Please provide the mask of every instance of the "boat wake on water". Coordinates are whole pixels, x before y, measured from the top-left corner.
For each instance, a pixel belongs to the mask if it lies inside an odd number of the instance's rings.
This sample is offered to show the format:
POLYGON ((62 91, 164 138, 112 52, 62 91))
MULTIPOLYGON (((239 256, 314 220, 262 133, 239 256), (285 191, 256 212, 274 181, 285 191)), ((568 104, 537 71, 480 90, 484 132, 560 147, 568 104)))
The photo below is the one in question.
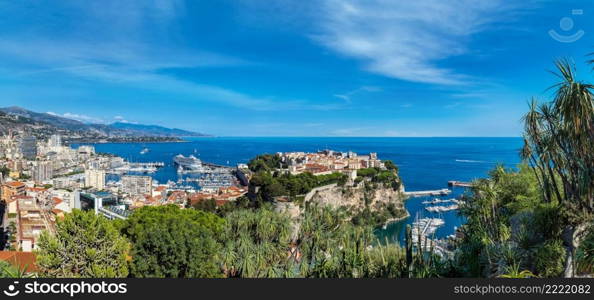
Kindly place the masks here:
POLYGON ((456 162, 467 163, 491 163, 487 161, 472 160, 456 159, 455 160, 456 162))

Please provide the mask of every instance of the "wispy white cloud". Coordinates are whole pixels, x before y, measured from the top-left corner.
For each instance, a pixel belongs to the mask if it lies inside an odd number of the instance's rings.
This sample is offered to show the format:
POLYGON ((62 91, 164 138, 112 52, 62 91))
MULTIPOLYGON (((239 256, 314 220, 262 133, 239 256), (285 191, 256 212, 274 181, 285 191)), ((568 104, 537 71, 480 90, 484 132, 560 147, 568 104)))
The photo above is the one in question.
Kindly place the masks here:
POLYGON ((347 93, 336 94, 333 96, 348 102, 346 103, 350 103, 353 96, 362 92, 378 92, 383 90, 379 87, 373 86, 363 86, 356 89, 346 92, 347 93))
POLYGON ((499 21, 512 6, 501 0, 474 1, 470 0, 454 0, 450 1, 434 0, 401 1, 379 0, 325 0, 317 17, 319 33, 312 36, 314 40, 331 49, 346 56, 357 58, 363 61, 367 70, 390 77, 409 81, 445 85, 458 85, 467 83, 470 76, 442 66, 443 59, 468 53, 467 43, 471 36, 485 30, 491 25, 499 21))
POLYGON ((85 123, 102 124, 104 124, 109 123, 108 122, 101 118, 99 118, 87 115, 81 114, 72 113, 68 112, 61 114, 53 112, 52 113, 51 111, 46 113, 51 115, 65 118, 79 121, 85 123))
POLYGON ((132 121, 127 120, 126 118, 120 115, 118 115, 113 118, 116 122, 123 123, 134 124, 138 124, 138 122, 132 121))

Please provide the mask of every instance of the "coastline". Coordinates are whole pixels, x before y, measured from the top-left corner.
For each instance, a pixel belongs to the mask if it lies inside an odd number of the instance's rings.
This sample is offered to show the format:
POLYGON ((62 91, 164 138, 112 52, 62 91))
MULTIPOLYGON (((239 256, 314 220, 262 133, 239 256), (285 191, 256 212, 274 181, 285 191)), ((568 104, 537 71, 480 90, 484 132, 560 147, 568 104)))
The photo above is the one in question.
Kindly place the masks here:
POLYGON ((94 141, 90 140, 74 141, 68 141, 67 140, 66 145, 81 144, 157 144, 178 143, 188 143, 191 141, 181 139, 179 140, 173 140, 151 141, 94 141))
POLYGON ((404 220, 410 217, 410 212, 409 214, 408 210, 404 210, 406 211, 406 215, 401 217, 395 218, 391 218, 385 221, 381 228, 385 230, 389 224, 399 222, 404 220))

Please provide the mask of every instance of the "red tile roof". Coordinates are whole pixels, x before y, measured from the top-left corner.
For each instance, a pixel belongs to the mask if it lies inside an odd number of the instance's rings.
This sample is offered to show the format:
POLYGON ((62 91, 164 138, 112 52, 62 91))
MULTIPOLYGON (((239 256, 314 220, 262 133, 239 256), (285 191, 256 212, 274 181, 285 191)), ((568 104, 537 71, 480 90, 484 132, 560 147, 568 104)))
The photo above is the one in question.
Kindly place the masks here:
POLYGON ((21 182, 15 181, 11 181, 13 182, 7 182, 6 185, 17 188, 25 186, 25 184, 21 182))

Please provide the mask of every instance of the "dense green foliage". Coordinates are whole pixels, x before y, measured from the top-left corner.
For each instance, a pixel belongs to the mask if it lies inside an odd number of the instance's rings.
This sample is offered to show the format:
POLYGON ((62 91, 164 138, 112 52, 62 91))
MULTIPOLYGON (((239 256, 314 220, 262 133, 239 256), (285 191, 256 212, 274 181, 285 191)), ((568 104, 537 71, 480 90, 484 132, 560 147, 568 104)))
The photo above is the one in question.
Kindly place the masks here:
POLYGON ((231 212, 227 217, 227 224, 222 238, 224 246, 221 252, 222 269, 228 277, 277 277, 287 260, 287 253, 290 242, 291 226, 290 221, 287 216, 279 214, 267 209, 257 210, 239 210, 231 212))
POLYGON ((4 177, 8 176, 8 175, 10 171, 10 169, 6 166, 1 166, 0 169, 0 174, 4 177))
POLYGON ((400 181, 398 175, 397 167, 392 163, 388 166, 392 166, 389 169, 385 170, 378 168, 369 168, 361 169, 357 170, 357 175, 356 182, 360 182, 367 178, 370 182, 375 183, 379 183, 387 185, 391 187, 395 190, 400 189, 400 181))
POLYGON ((461 228, 464 237, 458 246, 457 264, 460 268, 462 273, 468 276, 478 277, 482 276, 493 277, 524 270, 542 277, 556 277, 562 275, 565 260, 564 249, 560 240, 561 232, 559 202, 550 203, 545 201, 541 194, 536 176, 531 168, 522 164, 517 171, 509 170, 499 167, 490 172, 489 178, 476 181, 460 211, 467 219, 466 224, 461 228))
POLYGON ((275 154, 263 154, 257 156, 248 163, 249 169, 254 172, 267 171, 272 171, 278 168, 287 167, 281 161, 280 156, 275 154))
POLYGON ((110 221, 103 217, 95 215, 93 211, 86 212, 75 210, 71 213, 66 215, 64 219, 57 222, 56 235, 51 235, 47 232, 43 232, 39 239, 39 251, 37 255, 37 263, 43 276, 52 277, 78 277, 107 278, 124 277, 128 276, 127 256, 129 245, 110 221))
MULTIPOLYGON (((227 216, 227 225, 224 237, 225 245, 221 257, 223 268, 228 277, 262 277, 275 278, 279 277, 346 278, 394 277, 409 277, 405 252, 396 244, 381 245, 377 242, 370 226, 356 226, 347 220, 348 213, 344 210, 335 210, 328 208, 308 207, 299 226, 286 215, 274 212, 267 208, 234 211, 227 216)), ((409 275, 423 277, 439 275, 437 270, 434 264, 425 271, 409 275)))
POLYGON ((254 174, 250 182, 251 185, 259 188, 258 195, 263 201, 272 201, 275 197, 282 196, 288 196, 292 199, 299 195, 304 195, 316 187, 336 183, 343 186, 347 180, 347 175, 340 173, 335 173, 324 175, 314 175, 310 173, 304 173, 293 175, 288 173, 280 174, 277 172, 272 173, 264 171, 261 171, 254 174))
POLYGON ((368 206, 359 211, 354 212, 351 218, 351 222, 355 225, 366 225, 376 227, 384 224, 390 220, 399 219, 403 218, 407 216, 407 212, 403 207, 398 207, 393 203, 386 204, 382 202, 381 207, 371 210, 368 206))
POLYGON ((587 235, 582 243, 578 249, 576 257, 577 257, 578 272, 586 274, 594 274, 594 228, 591 227, 589 230, 587 235))
POLYGON ((394 171, 396 173, 398 173, 399 170, 397 166, 390 160, 383 160, 384 165, 387 170, 394 171))
POLYGON ((216 260, 220 247, 217 239, 223 231, 225 221, 214 214, 192 209, 181 209, 174 205, 154 207, 144 207, 137 210, 121 226, 122 231, 132 244, 132 259, 130 272, 133 277, 218 277, 222 275, 216 260))

